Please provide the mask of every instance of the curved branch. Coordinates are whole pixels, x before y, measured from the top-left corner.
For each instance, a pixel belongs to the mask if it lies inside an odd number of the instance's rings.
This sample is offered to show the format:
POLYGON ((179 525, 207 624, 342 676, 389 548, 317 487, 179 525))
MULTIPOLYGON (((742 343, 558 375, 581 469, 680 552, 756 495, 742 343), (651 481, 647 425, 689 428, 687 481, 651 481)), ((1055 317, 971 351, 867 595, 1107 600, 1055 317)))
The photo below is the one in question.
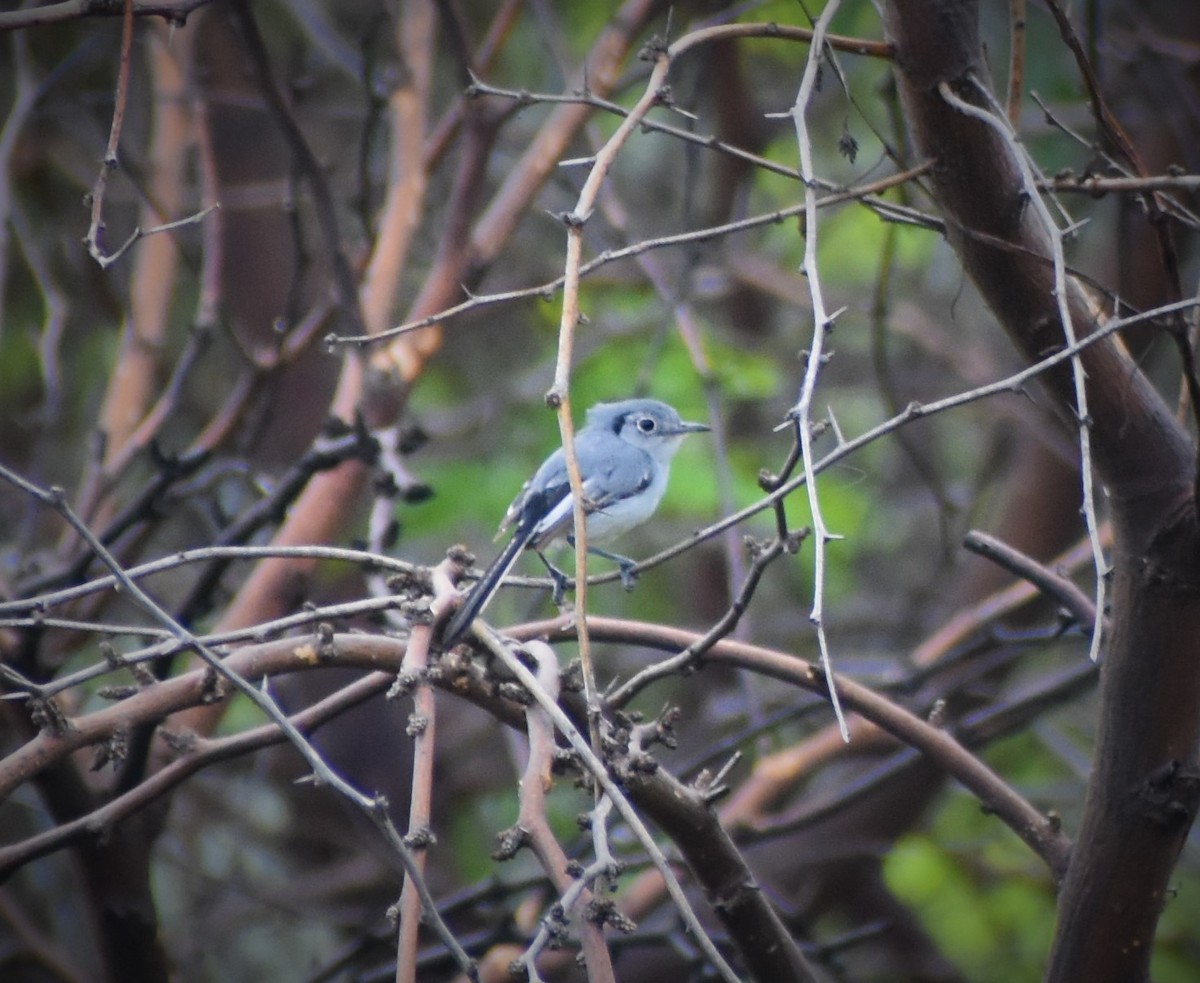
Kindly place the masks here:
MULTIPOLYGON (((835 678, 838 693, 847 708, 861 715, 904 743, 919 750, 980 799, 984 806, 1008 825, 1048 866, 1057 880, 1065 874, 1071 846, 1056 822, 1037 810, 985 764, 964 748, 954 737, 865 686, 841 675, 835 678)), ((705 655, 705 662, 734 666, 766 676, 829 698, 827 679, 819 667, 790 654, 727 639, 715 643, 705 655)), ((684 630, 645 623, 593 616, 588 625, 594 640, 639 645, 676 652, 698 642, 700 636, 684 630)), ((552 639, 574 638, 574 631, 563 618, 519 625, 504 633, 521 640, 549 635, 552 639)))

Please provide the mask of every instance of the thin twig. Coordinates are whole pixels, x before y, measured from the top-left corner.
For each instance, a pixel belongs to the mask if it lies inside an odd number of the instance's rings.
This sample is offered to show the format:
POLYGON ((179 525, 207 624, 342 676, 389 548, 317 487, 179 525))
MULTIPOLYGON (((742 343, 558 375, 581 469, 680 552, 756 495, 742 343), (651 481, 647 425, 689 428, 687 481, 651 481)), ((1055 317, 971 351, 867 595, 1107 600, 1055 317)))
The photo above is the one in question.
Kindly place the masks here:
MULTIPOLYGON (((188 549, 126 569, 124 575, 135 581, 159 573, 182 567, 188 564, 216 560, 253 560, 267 558, 298 558, 356 563, 368 568, 387 570, 396 573, 411 575, 420 569, 410 562, 367 551, 327 546, 211 546, 188 549)), ((88 595, 111 590, 119 582, 114 575, 106 575, 79 585, 27 598, 0 602, 0 616, 47 610, 56 606, 73 602, 88 595)))
POLYGON ((641 670, 610 694, 605 701, 607 707, 620 709, 650 684, 669 675, 686 671, 696 665, 713 645, 733 632, 747 608, 767 567, 793 544, 777 538, 755 552, 751 566, 738 593, 723 616, 697 641, 675 655, 641 670))
POLYGON ((454 585, 443 565, 434 571, 430 622, 417 625, 412 630, 400 674, 390 696, 405 682, 413 687, 413 706, 406 730, 413 741, 407 842, 413 846, 413 869, 407 871, 397 912, 399 921, 397 949, 396 983, 416 983, 417 949, 422 910, 425 906, 423 886, 428 849, 435 843, 432 830, 433 775, 435 758, 436 703, 428 677, 430 647, 437 618, 457 595, 454 585))
MULTIPOLYGON (((308 609, 253 626, 198 636, 208 647, 260 641, 264 638, 327 621, 385 614, 402 605, 402 598, 389 597, 366 599, 308 609)), ((154 645, 122 653, 123 666, 113 666, 106 663, 97 663, 39 686, 31 684, 22 688, 31 694, 49 698, 124 667, 133 667, 178 655, 189 650, 189 646, 167 631, 156 631, 141 627, 129 633, 139 637, 161 635, 164 640, 154 645)), ((34 617, 12 621, 13 626, 34 627, 54 620, 34 617)), ((106 632, 111 636, 118 634, 119 626, 108 626, 106 632)))
POLYGON ((580 321, 579 288, 584 226, 593 211, 601 187, 619 152, 646 113, 661 100, 660 93, 670 66, 670 59, 665 51, 659 49, 646 90, 634 108, 597 154, 572 212, 564 217, 567 230, 566 257, 563 278, 563 297, 554 381, 546 397, 547 403, 558 411, 559 426, 573 500, 573 513, 576 583, 576 616, 579 627, 579 650, 589 717, 592 721, 592 738, 598 748, 598 736, 594 719, 599 710, 587 631, 587 554, 586 527, 587 503, 576 453, 569 390, 576 327, 580 321))
MULTIPOLYGON (((964 537, 963 544, 965 548, 999 565, 1010 572, 1034 585, 1041 592, 1067 611, 1085 630, 1089 630, 1098 618, 1094 605, 1073 582, 1011 546, 983 532, 972 530, 964 537)), ((1107 624, 1101 612, 1100 620, 1107 624)))
POLYGON ((339 227, 337 208, 330 190, 324 169, 303 134, 272 73, 270 60, 250 0, 237 0, 230 9, 241 31, 255 81, 288 147, 292 159, 309 187, 337 288, 340 312, 357 334, 367 334, 359 302, 357 278, 346 253, 339 227))
POLYGON ((1026 55, 1027 23, 1026 0, 1009 0, 1010 43, 1009 73, 1006 104, 1008 121, 1014 128, 1018 125, 1021 111, 1021 101, 1023 93, 1026 55))
MULTIPOLYGON (((1006 143, 1020 168, 1024 182, 1029 189, 1029 201, 1050 240, 1053 258, 1054 290, 1061 325, 1068 347, 1075 347, 1077 337, 1071 312, 1062 235, 1047 206, 1036 190, 1037 180, 1032 163, 1016 134, 1001 115, 968 102, 956 94, 947 82, 938 85, 939 93, 951 106, 992 128, 1006 143)), ((1090 435, 1092 423, 1088 410, 1085 369, 1077 357, 1071 360, 1080 451, 1080 466, 1082 489, 1082 512, 1093 550, 1096 582, 1095 591, 1096 620, 1093 628, 1089 655, 1093 662, 1098 661, 1103 633, 1103 618, 1108 571, 1100 536, 1095 498, 1090 435)), ((986 100, 991 94, 979 80, 973 80, 976 88, 986 100)))
MULTIPOLYGON (((603 266, 653 250, 675 246, 701 243, 754 228, 781 223, 804 212, 806 205, 800 204, 739 220, 705 228, 640 241, 623 248, 606 250, 578 267, 581 278, 603 266)), ((427 316, 405 322, 376 335, 328 335, 324 340, 327 345, 366 345, 442 323, 474 310, 523 299, 548 299, 563 286, 565 278, 560 276, 543 284, 492 294, 471 295, 465 301, 427 316)), ((817 208, 824 208, 854 200, 861 200, 875 208, 899 209, 897 205, 877 199, 878 194, 918 177, 931 169, 932 164, 927 162, 908 170, 855 188, 843 189, 818 199, 817 208)), ((933 229, 941 229, 941 224, 922 219, 922 223, 933 229)))
MULTIPOLYGON (((105 196, 109 175, 118 167, 118 150, 128 94, 133 28, 133 0, 124 0, 121 46, 118 61, 118 72, 112 119, 105 153, 90 194, 90 223, 85 239, 88 251, 102 268, 114 261, 107 257, 101 241, 104 230, 103 216, 105 196)), ((118 257, 132 243, 132 239, 117 253, 118 257)))
POLYGON ((839 0, 830 0, 814 25, 813 38, 797 96, 790 115, 796 130, 801 174, 805 184, 805 201, 804 256, 802 271, 808 283, 813 315, 813 332, 799 398, 790 412, 797 421, 806 488, 813 523, 814 575, 813 602, 809 620, 816 633, 822 666, 827 676, 831 704, 844 740, 849 742, 849 733, 833 682, 834 678, 823 616, 826 550, 828 542, 840 537, 831 533, 826 526, 818 495, 812 443, 813 425, 811 413, 818 379, 825 356, 824 341, 827 332, 832 326, 832 318, 826 311, 817 260, 818 222, 812 146, 808 131, 807 114, 818 77, 827 27, 840 6, 839 0))

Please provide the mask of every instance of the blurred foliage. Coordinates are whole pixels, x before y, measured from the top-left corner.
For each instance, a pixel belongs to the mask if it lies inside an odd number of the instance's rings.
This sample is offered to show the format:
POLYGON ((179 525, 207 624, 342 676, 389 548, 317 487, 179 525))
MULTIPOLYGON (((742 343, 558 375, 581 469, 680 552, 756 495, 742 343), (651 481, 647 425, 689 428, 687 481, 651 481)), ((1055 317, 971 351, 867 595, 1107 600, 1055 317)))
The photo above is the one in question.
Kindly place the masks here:
MULTIPOLYGON (((938 835, 914 835, 901 839, 889 852, 884 865, 888 885, 920 918, 925 928, 968 979, 982 983, 1002 983, 1040 978, 1052 937, 1055 917, 1052 893, 1048 895, 1044 878, 1021 881, 1010 874, 998 884, 991 875, 980 876, 977 857, 967 848, 953 849, 952 842, 961 842, 964 831, 958 823, 939 824, 938 834, 951 834, 950 841, 938 835)), ((1014 839, 1009 845, 1011 855, 1027 855, 1027 850, 1014 839)), ((988 844, 988 861, 1000 860, 995 842, 988 844)))
MULTIPOLYGON (((883 861, 887 885, 917 913, 926 929, 972 981, 1040 979, 1053 934, 1055 918, 1053 883, 1044 867, 1032 859, 1027 848, 1011 831, 993 822, 974 797, 954 793, 930 820, 928 833, 903 837, 883 861)), ((985 760, 1035 802, 1045 801, 1039 791, 1063 775, 1063 769, 1043 753, 1036 740, 1021 734, 990 748, 985 760)))

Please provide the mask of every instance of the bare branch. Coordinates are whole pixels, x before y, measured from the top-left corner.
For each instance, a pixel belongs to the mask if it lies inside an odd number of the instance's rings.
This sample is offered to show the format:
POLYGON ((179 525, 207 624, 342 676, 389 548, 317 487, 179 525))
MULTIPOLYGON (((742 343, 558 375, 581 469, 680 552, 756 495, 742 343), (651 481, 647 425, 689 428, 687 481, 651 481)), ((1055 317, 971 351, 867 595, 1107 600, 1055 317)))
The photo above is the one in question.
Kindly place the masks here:
MULTIPOLYGON (((1054 291, 1063 332, 1068 346, 1073 346, 1077 339, 1069 296, 1062 234, 1041 197, 1033 190, 1037 183, 1032 164, 1009 125, 1000 115, 978 107, 959 97, 948 84, 943 82, 939 87, 940 94, 958 110, 988 125, 1004 139, 1019 167, 1029 192, 1028 200, 1039 217, 1051 246, 1054 277, 1054 291)), ((1080 469, 1082 484, 1082 512, 1093 549, 1095 568, 1095 622, 1091 635, 1090 658, 1095 662, 1099 657, 1102 638, 1103 616, 1108 568, 1100 538, 1094 488, 1091 442, 1091 427, 1084 365, 1078 358, 1072 358, 1071 365, 1080 449, 1080 469)), ((987 88, 977 79, 973 79, 978 92, 986 98, 990 98, 987 88)))
POLYGON ((589 742, 577 729, 569 718, 539 685, 535 676, 510 650, 506 641, 480 628, 481 622, 477 620, 473 629, 480 642, 512 672, 552 720, 559 733, 563 735, 603 791, 612 801, 665 880, 668 892, 690 931, 712 966, 728 983, 737 983, 738 977, 721 955, 697 918, 666 858, 617 783, 609 774, 604 764, 594 753, 589 742))
MULTIPOLYGON (((830 687, 836 686, 847 707, 930 758, 975 795, 1045 861, 1057 880, 1065 874, 1071 846, 1054 821, 1044 816, 990 768, 960 745, 952 736, 863 685, 841 675, 830 681, 822 669, 789 653, 778 652, 726 638, 714 644, 705 657, 710 662, 740 667, 829 698, 830 687)), ((697 635, 676 628, 593 616, 590 628, 596 641, 631 643, 674 651, 698 642, 697 635)), ((520 640, 548 634, 552 637, 573 637, 572 629, 561 620, 531 623, 511 628, 505 633, 520 640)))
POLYGON ((964 538, 964 547, 997 563, 1017 576, 1027 580, 1067 611, 1082 627, 1094 625, 1097 619, 1097 614, 1094 606, 1071 581, 1061 576, 997 539, 979 531, 972 531, 964 538))
MULTIPOLYGON (((121 0, 61 0, 53 3, 11 11, 0 12, 0 31, 25 29, 91 17, 109 17, 121 15, 127 6, 121 0)), ((209 4, 213 0, 175 0, 171 2, 156 2, 152 0, 134 0, 128 5, 133 17, 160 17, 173 26, 182 26, 191 12, 209 4)))
POLYGON ((813 523, 814 572, 813 601, 809 619, 816 633, 823 668, 828 679, 831 705, 844 741, 849 742, 850 737, 834 684, 834 677, 824 622, 825 574, 826 548, 831 539, 842 538, 828 531, 820 504, 814 466, 812 407, 818 378, 825 358, 824 343, 827 332, 832 328, 833 318, 826 310, 817 260, 818 225, 812 145, 808 130, 807 115, 817 80, 827 28, 840 4, 835 0, 826 5, 817 21, 798 93, 790 114, 796 130, 805 203, 804 259, 802 270, 808 284, 813 316, 813 332, 798 399, 790 411, 796 421, 807 495, 813 523))

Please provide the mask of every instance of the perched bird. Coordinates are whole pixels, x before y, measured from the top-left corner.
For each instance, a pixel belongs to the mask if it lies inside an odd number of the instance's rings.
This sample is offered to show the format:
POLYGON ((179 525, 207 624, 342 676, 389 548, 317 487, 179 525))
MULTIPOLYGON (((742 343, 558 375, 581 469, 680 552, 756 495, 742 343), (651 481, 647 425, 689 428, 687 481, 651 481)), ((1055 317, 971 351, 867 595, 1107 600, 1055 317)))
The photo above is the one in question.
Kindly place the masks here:
MULTIPOLYGON (((653 399, 635 399, 596 405, 587 412, 585 424, 574 437, 584 499, 588 551, 617 562, 626 588, 632 587, 634 561, 593 546, 611 540, 647 520, 656 511, 668 482, 670 463, 686 434, 710 430, 707 425, 682 421, 675 408, 653 399)), ((561 537, 573 546, 574 506, 564 452, 561 447, 552 453, 524 486, 507 511, 501 531, 514 527, 512 538, 461 603, 443 631, 442 645, 453 645, 479 616, 523 550, 534 549, 557 581, 556 597, 561 596, 565 577, 546 560, 541 549, 561 537)))

